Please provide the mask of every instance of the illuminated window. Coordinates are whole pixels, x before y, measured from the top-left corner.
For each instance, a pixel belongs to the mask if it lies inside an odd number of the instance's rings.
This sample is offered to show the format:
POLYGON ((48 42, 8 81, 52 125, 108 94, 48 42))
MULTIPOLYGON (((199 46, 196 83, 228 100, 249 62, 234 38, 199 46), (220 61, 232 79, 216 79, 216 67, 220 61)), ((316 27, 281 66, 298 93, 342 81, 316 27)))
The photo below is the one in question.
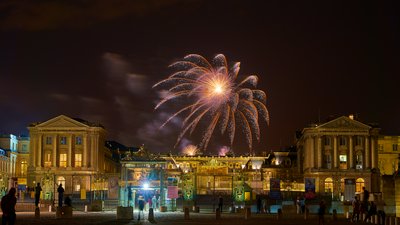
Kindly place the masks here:
POLYGON ((75 144, 77 145, 81 145, 82 143, 82 137, 81 136, 77 136, 75 139, 75 144))
POLYGON ((340 169, 347 169, 347 155, 343 154, 341 154, 340 156, 339 154, 340 165, 340 169))
POLYGON ((79 154, 75 154, 75 167, 81 167, 82 165, 82 154, 78 153, 79 154))
POLYGON ((62 184, 62 186, 65 190, 65 178, 61 176, 57 178, 57 186, 60 184, 62 184))
POLYGON ((52 166, 51 157, 51 153, 45 153, 44 167, 50 167, 52 166))
POLYGON ((365 185, 365 183, 364 179, 360 178, 359 178, 357 179, 356 180, 356 192, 361 193, 362 191, 362 187, 366 186, 365 185))
POLYGON ((76 184, 74 189, 76 190, 74 191, 80 191, 81 187, 80 184, 76 184))
POLYGON ((60 154, 60 167, 66 167, 67 165, 67 154, 63 153, 64 154, 60 154))
POLYGON ((325 192, 332 192, 333 190, 333 182, 332 178, 326 178, 325 181, 325 192))
POLYGON ((67 143, 67 137, 63 136, 64 137, 60 137, 60 144, 62 145, 66 145, 67 143))
POLYGON ((25 161, 21 161, 21 175, 23 176, 27 174, 27 161, 23 160, 25 161))
POLYGON ((51 145, 52 143, 52 137, 46 137, 46 145, 51 145))

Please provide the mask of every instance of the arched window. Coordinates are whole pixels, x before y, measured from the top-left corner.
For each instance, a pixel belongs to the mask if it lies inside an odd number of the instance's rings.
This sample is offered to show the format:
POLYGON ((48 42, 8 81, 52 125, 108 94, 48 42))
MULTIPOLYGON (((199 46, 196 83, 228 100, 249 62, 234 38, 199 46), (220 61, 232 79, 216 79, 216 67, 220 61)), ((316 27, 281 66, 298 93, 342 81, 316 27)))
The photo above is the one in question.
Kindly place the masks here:
POLYGON ((333 179, 331 178, 326 178, 325 181, 325 192, 332 192, 333 190, 333 179))
POLYGON ((62 184, 62 185, 65 189, 65 178, 61 176, 57 178, 57 185, 62 184))
POLYGON ((362 187, 366 186, 365 185, 365 182, 363 178, 360 178, 356 179, 356 192, 361 193, 362 191, 362 187))

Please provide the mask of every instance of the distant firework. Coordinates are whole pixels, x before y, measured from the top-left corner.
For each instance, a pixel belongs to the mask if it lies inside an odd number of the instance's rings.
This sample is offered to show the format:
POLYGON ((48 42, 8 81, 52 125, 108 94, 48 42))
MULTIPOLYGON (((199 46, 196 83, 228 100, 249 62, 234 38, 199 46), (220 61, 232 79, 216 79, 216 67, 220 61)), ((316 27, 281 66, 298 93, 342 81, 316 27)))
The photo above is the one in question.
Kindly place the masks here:
POLYGON ((192 145, 189 145, 185 147, 182 151, 183 154, 189 156, 195 156, 199 151, 199 150, 196 146, 192 145))
POLYGON ((161 127, 162 127, 175 117, 183 113, 186 113, 181 132, 178 137, 175 147, 188 131, 191 135, 201 120, 207 120, 208 124, 198 148, 206 149, 215 128, 218 126, 222 134, 227 131, 231 146, 234 140, 237 125, 243 128, 247 144, 252 153, 252 149, 253 135, 258 142, 260 138, 259 116, 269 124, 269 114, 266 105, 266 95, 264 91, 256 89, 258 78, 256 75, 247 76, 240 82, 236 82, 240 66, 239 62, 235 63, 231 68, 228 68, 225 56, 221 54, 215 56, 212 62, 208 62, 204 57, 195 54, 191 54, 169 66, 177 71, 152 87, 162 86, 169 89, 167 95, 156 105, 155 110, 167 102, 174 99, 181 98, 187 99, 189 103, 185 105, 168 119, 161 127))
POLYGON ((220 156, 225 156, 229 153, 233 151, 229 148, 231 147, 225 146, 224 146, 220 148, 218 154, 220 156))

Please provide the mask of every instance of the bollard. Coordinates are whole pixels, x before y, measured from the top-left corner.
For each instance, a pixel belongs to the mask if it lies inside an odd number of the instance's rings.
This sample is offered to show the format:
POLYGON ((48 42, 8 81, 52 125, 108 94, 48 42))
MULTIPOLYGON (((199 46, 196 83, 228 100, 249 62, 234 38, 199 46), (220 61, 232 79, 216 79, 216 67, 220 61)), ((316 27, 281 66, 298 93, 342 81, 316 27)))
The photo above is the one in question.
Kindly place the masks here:
POLYGON ((374 217, 374 224, 375 224, 379 225, 380 223, 380 218, 379 217, 381 216, 377 215, 372 216, 374 217))
POLYGON ((52 206, 50 204, 49 206, 49 212, 53 211, 52 210, 52 206))
POLYGON ((251 208, 250 207, 246 207, 245 210, 245 219, 250 219, 251 217, 251 208))
POLYGON ((350 219, 350 212, 346 212, 346 219, 350 219))
POLYGON ((40 217, 40 209, 41 208, 37 207, 35 209, 35 218, 39 219, 40 217))
POLYGON ((221 217, 221 213, 219 208, 217 209, 216 210, 216 218, 218 221, 221 217))
POLYGON ((190 208, 186 207, 184 209, 184 218, 185 220, 189 220, 190 218, 189 213, 189 209, 190 208))
MULTIPOLYGON (((148 221, 154 221, 154 209, 153 208, 149 208, 148 219, 148 221)), ((186 207, 185 209, 187 209, 186 207)), ((185 216, 186 218, 186 215, 185 216)))
POLYGON ((333 221, 337 221, 337 210, 335 209, 333 209, 332 214, 332 219, 333 221))
POLYGON ((277 218, 278 220, 282 219, 282 210, 280 207, 277 211, 277 218))
POLYGON ((86 214, 87 210, 87 205, 85 205, 84 207, 84 211, 86 214))
POLYGON ((304 219, 307 220, 309 216, 309 210, 306 206, 304 214, 304 219))

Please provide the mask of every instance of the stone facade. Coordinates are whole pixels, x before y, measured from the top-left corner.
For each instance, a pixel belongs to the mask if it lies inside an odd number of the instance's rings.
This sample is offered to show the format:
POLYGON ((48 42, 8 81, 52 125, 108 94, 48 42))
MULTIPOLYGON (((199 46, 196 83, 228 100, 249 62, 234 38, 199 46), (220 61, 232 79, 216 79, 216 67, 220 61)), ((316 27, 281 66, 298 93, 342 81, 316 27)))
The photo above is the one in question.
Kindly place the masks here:
POLYGON ((49 200, 57 199, 56 187, 61 183, 65 190, 65 194, 77 194, 84 198, 88 198, 92 199, 103 198, 108 188, 108 182, 109 174, 116 174, 118 166, 111 158, 111 154, 104 145, 105 141, 106 131, 101 125, 92 123, 79 119, 74 119, 61 115, 44 122, 31 124, 28 128, 30 135, 30 158, 28 170, 28 186, 33 187, 40 181, 43 191, 42 199, 49 200))
POLYGON ((360 193, 363 186, 372 192, 380 192, 379 180, 378 157, 377 145, 379 129, 355 120, 351 117, 342 116, 322 124, 314 124, 303 129, 297 143, 298 154, 300 166, 305 178, 315 178, 316 192, 321 194, 325 193, 339 199, 344 194, 344 179, 356 179, 356 192, 360 193))

